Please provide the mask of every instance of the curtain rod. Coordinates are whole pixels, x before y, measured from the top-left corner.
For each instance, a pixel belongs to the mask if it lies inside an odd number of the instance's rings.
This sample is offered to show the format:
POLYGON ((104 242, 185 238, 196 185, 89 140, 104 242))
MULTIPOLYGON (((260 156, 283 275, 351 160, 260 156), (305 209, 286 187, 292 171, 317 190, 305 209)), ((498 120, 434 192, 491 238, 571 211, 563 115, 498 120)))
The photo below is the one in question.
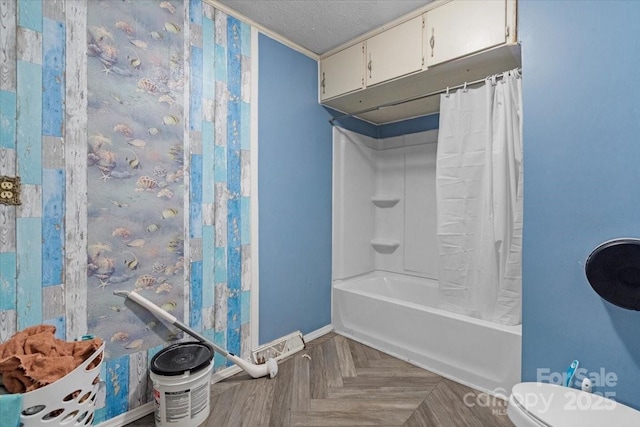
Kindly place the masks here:
MULTIPOLYGON (((336 124, 334 122, 341 119, 348 118, 358 115, 382 109, 399 105, 418 100, 442 94, 461 88, 466 88, 470 86, 476 85, 484 82, 493 76, 488 77, 450 87, 425 94, 415 96, 387 103, 374 107, 369 108, 351 113, 347 113, 331 119, 328 121, 332 125, 336 124)), ((505 73, 494 74, 496 79, 501 79, 505 73)), ((521 68, 515 69, 521 74, 521 68)))

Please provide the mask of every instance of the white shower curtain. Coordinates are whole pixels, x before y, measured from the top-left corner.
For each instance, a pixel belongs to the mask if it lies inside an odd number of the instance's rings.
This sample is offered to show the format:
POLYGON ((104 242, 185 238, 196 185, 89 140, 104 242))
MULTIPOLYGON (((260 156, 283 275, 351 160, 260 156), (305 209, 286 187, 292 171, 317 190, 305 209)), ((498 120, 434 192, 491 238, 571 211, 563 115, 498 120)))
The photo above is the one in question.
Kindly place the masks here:
POLYGON ((522 105, 520 72, 515 70, 487 79, 481 87, 462 89, 441 97, 439 134, 436 166, 438 243, 440 255, 439 278, 439 306, 446 310, 502 324, 516 325, 521 323, 521 252, 522 230, 522 105))

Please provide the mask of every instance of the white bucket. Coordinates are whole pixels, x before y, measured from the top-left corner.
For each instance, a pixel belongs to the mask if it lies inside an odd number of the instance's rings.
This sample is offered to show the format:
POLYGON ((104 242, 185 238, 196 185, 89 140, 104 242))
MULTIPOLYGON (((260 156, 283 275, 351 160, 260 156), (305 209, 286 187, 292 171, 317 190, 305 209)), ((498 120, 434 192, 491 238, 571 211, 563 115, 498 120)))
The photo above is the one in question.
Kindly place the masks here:
POLYGON ((210 411, 210 383, 213 365, 211 361, 214 352, 207 344, 198 342, 187 342, 173 345, 162 350, 152 358, 150 366, 150 374, 153 384, 153 394, 155 405, 155 421, 157 427, 194 427, 200 425, 208 418, 210 411))

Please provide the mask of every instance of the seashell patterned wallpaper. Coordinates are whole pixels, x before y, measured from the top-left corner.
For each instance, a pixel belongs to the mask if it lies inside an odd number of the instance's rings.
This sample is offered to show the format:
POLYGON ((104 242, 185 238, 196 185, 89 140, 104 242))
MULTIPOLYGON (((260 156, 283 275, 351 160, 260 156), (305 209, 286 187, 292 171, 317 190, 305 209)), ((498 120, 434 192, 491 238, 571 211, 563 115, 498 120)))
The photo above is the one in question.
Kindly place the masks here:
MULTIPOLYGON (((246 356, 250 348, 251 262, 251 146, 250 142, 251 27, 199 0, 57 0, 9 0, 3 3, 3 60, 0 66, 0 175, 20 175, 24 187, 21 207, 0 206, 0 342, 25 327, 41 323, 55 324, 59 338, 72 339, 89 332, 106 340, 107 356, 101 376, 105 383, 97 398, 96 424, 152 402, 147 368, 150 359, 164 346, 187 337, 172 328, 168 328, 142 309, 113 295, 114 290, 136 290, 232 353, 246 356)), ((227 366, 225 359, 216 354, 213 365, 217 371, 227 366)))
POLYGON ((184 99, 185 89, 184 8, 167 1, 136 1, 123 8, 121 1, 88 2, 87 19, 88 124, 87 129, 88 236, 87 271, 89 332, 105 337, 109 356, 117 357, 180 338, 179 334, 170 332, 146 313, 129 304, 125 307, 123 298, 113 295, 113 289, 134 290, 179 318, 184 315, 185 241, 184 231, 185 213, 185 158, 184 99))

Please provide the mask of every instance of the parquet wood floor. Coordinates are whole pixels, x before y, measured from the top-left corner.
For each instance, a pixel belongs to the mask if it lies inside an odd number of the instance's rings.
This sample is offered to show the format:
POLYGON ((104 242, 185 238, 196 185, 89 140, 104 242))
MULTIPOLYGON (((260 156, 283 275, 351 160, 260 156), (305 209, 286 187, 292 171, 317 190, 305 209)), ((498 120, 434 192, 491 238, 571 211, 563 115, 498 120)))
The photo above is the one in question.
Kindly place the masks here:
MULTIPOLYGON (((211 413, 203 427, 226 427, 245 426, 249 427, 328 426, 487 427, 513 427, 506 414, 506 402, 493 399, 487 395, 417 367, 337 334, 331 333, 307 343, 307 348, 279 364, 279 372, 276 378, 253 379, 243 372, 211 386, 211 413)), ((127 426, 133 427, 154 426, 152 414, 127 426)))

